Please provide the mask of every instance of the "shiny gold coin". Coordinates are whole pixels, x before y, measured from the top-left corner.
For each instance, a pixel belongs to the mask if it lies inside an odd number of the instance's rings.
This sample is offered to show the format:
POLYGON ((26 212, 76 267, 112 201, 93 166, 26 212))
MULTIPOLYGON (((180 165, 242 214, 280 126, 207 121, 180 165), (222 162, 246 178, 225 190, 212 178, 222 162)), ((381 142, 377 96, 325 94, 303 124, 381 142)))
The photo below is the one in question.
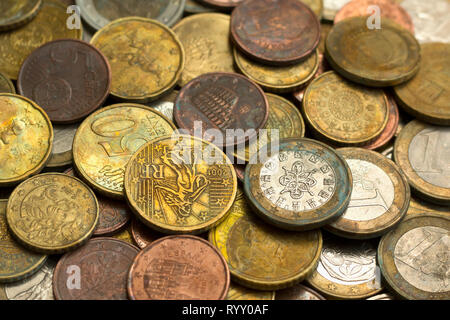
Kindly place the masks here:
POLYGON ((410 114, 426 122, 439 125, 450 125, 450 43, 427 43, 421 45, 421 54, 422 56, 420 69, 417 75, 409 81, 401 85, 394 87, 394 91, 399 104, 410 114))
POLYGON ((173 27, 174 32, 176 33, 184 47, 186 55, 186 64, 179 83, 182 87, 193 79, 203 74, 213 72, 235 72, 232 48, 230 41, 230 18, 228 15, 216 13, 205 13, 201 14, 196 14, 185 18, 173 27))
POLYGON ((446 216, 450 217, 450 207, 448 206, 440 206, 429 203, 421 200, 417 198, 411 197, 410 203, 408 208, 407 215, 420 214, 424 214, 428 213, 445 215, 446 216))
POLYGON ((3 31, 13 29, 25 24, 35 17, 42 5, 42 0, 2 0, 0 3, 0 30, 3 31))
POLYGON ((160 136, 169 135, 176 129, 175 125, 159 112, 144 105, 125 103, 102 108, 85 119, 78 129, 73 142, 73 154, 75 168, 80 175, 90 186, 103 195, 120 199, 124 197, 123 186, 125 167, 134 152, 145 143, 160 136))
POLYGON ((45 43, 55 40, 67 38, 82 39, 82 29, 68 29, 66 24, 68 17, 66 12, 67 7, 57 0, 43 0, 43 4, 39 12, 33 20, 20 28, 5 32, 0 33, 0 72, 4 73, 8 78, 16 80, 24 60, 29 56, 31 52, 45 43))
POLYGON ((6 76, 1 73, 0 74, 0 93, 17 93, 13 84, 6 76))
POLYGON ((389 107, 387 98, 383 90, 379 89, 369 88, 350 82, 341 77, 333 71, 329 71, 316 78, 307 88, 303 101, 303 113, 314 131, 321 137, 334 144, 346 146, 357 146, 366 144, 377 138, 383 131, 387 124, 389 116, 389 107))
POLYGON ((233 280, 242 285, 253 289, 264 290, 276 290, 286 288, 300 282, 314 270, 318 261, 322 245, 322 236, 320 230, 294 233, 275 228, 260 221, 251 211, 241 190, 226 219, 209 233, 209 239, 223 255, 228 264, 233 280))
POLYGON ((68 252, 82 245, 89 240, 98 222, 99 216, 99 208, 95 194, 90 188, 77 178, 63 174, 53 173, 48 173, 35 176, 22 183, 14 190, 9 199, 7 209, 7 221, 11 232, 20 243, 34 251, 51 254, 68 252))
POLYGON ((226 300, 275 300, 275 291, 262 291, 246 288, 234 283, 230 283, 228 294, 226 300))
POLYGON ((178 81, 184 68, 185 55, 182 45, 172 30, 158 21, 145 18, 129 17, 115 20, 98 31, 91 40, 91 44, 98 48, 108 59, 111 66, 112 76, 111 95, 118 99, 133 102, 144 103, 156 99, 172 89, 178 81))
POLYGON ((208 230, 222 221, 233 203, 236 195, 237 181, 235 170, 227 156, 219 148, 206 141, 192 136, 178 135, 159 137, 143 146, 131 157, 126 169, 124 184, 127 200, 138 217, 143 223, 160 232, 174 234, 187 233, 198 234, 208 230))
POLYGON ((30 100, 21 96, 7 93, 0 93, 0 187, 14 185, 41 171, 47 162, 51 152, 53 143, 53 132, 51 123, 46 113, 38 106, 30 100))

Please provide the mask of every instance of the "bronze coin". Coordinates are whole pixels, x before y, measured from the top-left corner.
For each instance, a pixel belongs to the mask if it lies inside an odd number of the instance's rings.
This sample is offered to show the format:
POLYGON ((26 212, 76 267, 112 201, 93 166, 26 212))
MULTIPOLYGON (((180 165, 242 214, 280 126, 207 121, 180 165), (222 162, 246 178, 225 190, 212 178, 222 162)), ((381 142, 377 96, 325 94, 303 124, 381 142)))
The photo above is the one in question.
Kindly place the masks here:
POLYGON ((207 73, 192 80, 182 88, 175 102, 174 117, 178 126, 184 130, 188 130, 190 135, 195 135, 200 130, 202 134, 202 138, 219 146, 231 146, 244 143, 256 135, 256 130, 263 128, 267 122, 269 107, 267 98, 259 86, 244 76, 233 73, 207 73), (230 134, 231 130, 242 130, 248 134, 230 134), (221 137, 217 137, 217 129, 222 133, 221 137))
POLYGON ((47 43, 32 52, 24 62, 19 73, 17 85, 20 94, 33 100, 48 114, 51 121, 55 123, 71 123, 79 121, 101 106, 109 94, 111 81, 111 72, 109 63, 103 54, 93 46, 83 41, 71 39, 63 39, 47 43))
POLYGON ((245 174, 245 170, 246 166, 242 164, 234 164, 235 172, 236 170, 236 175, 239 181, 243 183, 244 181, 245 174))
POLYGON ((165 237, 154 242, 148 246, 137 255, 130 269, 128 276, 128 296, 133 300, 224 300, 227 295, 230 283, 230 274, 228 266, 224 258, 211 243, 196 236, 182 235, 165 237))
POLYGON ((148 227, 136 219, 133 219, 131 226, 131 233, 134 240, 138 246, 142 249, 143 249, 149 245, 149 244, 162 237, 162 234, 161 234, 154 230, 148 227))
POLYGON ((320 24, 318 18, 308 6, 297 0, 247 0, 237 7, 233 12, 231 16, 231 31, 232 39, 240 50, 255 60, 263 63, 275 65, 287 65, 296 63, 308 56, 315 50, 319 43, 320 37, 320 24))
POLYGON ((112 238, 96 238, 90 240, 87 244, 75 251, 65 254, 59 261, 55 269, 53 279, 53 287, 55 299, 60 300, 127 300, 127 277, 128 271, 134 259, 139 252, 138 248, 126 242, 112 238))

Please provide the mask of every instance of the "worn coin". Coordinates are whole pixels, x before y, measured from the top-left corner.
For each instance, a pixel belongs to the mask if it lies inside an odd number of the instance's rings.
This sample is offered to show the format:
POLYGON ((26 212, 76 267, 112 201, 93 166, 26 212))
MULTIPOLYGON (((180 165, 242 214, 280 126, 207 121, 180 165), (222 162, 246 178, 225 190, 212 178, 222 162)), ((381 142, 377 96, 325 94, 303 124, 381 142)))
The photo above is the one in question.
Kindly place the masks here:
POLYGON ((27 23, 31 20, 36 16, 40 9, 42 4, 42 0, 3 0, 0 4, 0 31, 3 31, 17 28, 27 23))
POLYGON ((131 233, 134 240, 137 245, 142 249, 143 249, 156 240, 161 237, 161 234, 160 234, 153 230, 149 228, 145 225, 136 219, 133 219, 132 223, 131 224, 131 233))
POLYGON ((275 296, 275 291, 267 291, 255 290, 247 288, 231 282, 226 300, 274 300, 275 296))
POLYGON ((174 104, 177 96, 179 92, 178 90, 173 90, 173 91, 157 100, 151 103, 149 103, 146 105, 152 108, 153 108, 164 115, 166 118, 173 122, 174 122, 174 118, 173 114, 174 104))
POLYGON ((407 215, 418 214, 430 213, 439 214, 443 215, 450 216, 450 207, 446 206, 440 206, 429 203, 417 198, 411 197, 410 204, 407 213, 407 215))
POLYGON ((158 98, 173 88, 179 80, 184 67, 185 56, 183 47, 174 32, 164 25, 154 20, 136 17, 130 17, 115 20, 97 32, 91 40, 91 44, 98 48, 107 58, 111 64, 112 76, 111 95, 117 99, 144 103, 158 98))
POLYGON ((1 73, 0 74, 0 93, 16 93, 16 91, 14 85, 6 76, 1 73))
POLYGON ((214 9, 206 6, 202 4, 197 0, 186 0, 185 9, 184 9, 186 13, 195 14, 210 12, 214 11, 214 9))
POLYGON ((312 289, 301 284, 298 284, 294 286, 293 287, 277 291, 276 294, 276 300, 326 300, 324 297, 312 289))
POLYGON ((71 124, 69 125, 54 125, 53 127, 54 135, 53 146, 51 154, 48 162, 45 166, 51 168, 60 167, 72 164, 73 156, 72 147, 74 138, 77 130, 80 124, 71 124))
POLYGON ((226 262, 220 253, 207 241, 195 236, 180 235, 165 237, 154 242, 141 251, 135 259, 128 275, 128 295, 133 300, 222 300, 226 298, 230 282, 230 273, 226 262))
POLYGON ((449 277, 450 262, 448 258, 450 237, 450 220, 448 216, 429 214, 409 215, 400 225, 382 238, 378 248, 378 259, 383 276, 389 286, 398 294, 404 298, 412 300, 450 300, 450 281, 449 277))

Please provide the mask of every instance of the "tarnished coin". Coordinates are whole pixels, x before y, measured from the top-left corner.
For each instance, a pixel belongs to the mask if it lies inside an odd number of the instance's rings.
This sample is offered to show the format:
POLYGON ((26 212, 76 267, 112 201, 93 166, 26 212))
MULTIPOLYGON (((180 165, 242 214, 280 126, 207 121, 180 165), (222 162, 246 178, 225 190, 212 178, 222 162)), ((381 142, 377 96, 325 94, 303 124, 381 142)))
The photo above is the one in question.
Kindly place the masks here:
POLYGON ((69 39, 63 39, 50 42, 45 44, 31 53, 24 62, 20 70, 17 82, 18 90, 20 94, 31 99, 44 109, 53 123, 73 123, 82 119, 102 105, 109 93, 111 82, 111 72, 109 64, 104 55, 94 47, 89 44, 79 40, 69 39))
POLYGON ((0 31, 3 31, 17 28, 27 23, 34 18, 39 11, 42 4, 42 0, 2 0, 0 4, 0 31))
POLYGON ((235 72, 234 65, 233 54, 230 40, 230 16, 218 13, 207 13, 203 14, 198 14, 185 18, 172 28, 183 45, 186 56, 186 61, 184 69, 179 82, 180 86, 183 86, 193 79, 203 74, 211 72, 235 72))
POLYGON ((415 120, 406 125, 400 133, 396 140, 394 148, 394 157, 395 161, 399 166, 407 178, 410 185, 415 193, 426 200, 439 204, 450 205, 450 127, 441 127, 428 125, 415 120))
POLYGON ((115 99, 144 103, 158 98, 173 88, 179 80, 184 67, 185 56, 183 47, 178 38, 171 29, 154 20, 136 17, 130 17, 115 20, 97 32, 91 40, 91 44, 98 48, 107 58, 111 66, 112 76, 111 94, 115 99))
POLYGON ((320 36, 320 24, 318 18, 310 8, 302 2, 297 0, 247 0, 235 9, 231 16, 231 34, 234 42, 240 50, 255 60, 263 63, 275 65, 285 65, 297 63, 311 54, 316 48, 319 42, 320 36))
POLYGON ((65 254, 59 261, 54 272, 53 283, 53 288, 56 300, 127 300, 127 278, 129 269, 140 250, 138 248, 123 241, 110 238, 96 238, 90 240, 86 245, 72 252, 65 254), (76 281, 76 274, 81 278, 76 281))
POLYGON ((368 300, 395 300, 394 296, 391 296, 393 295, 387 293, 383 293, 383 294, 376 295, 372 297, 365 299, 368 300))
POLYGON ((344 20, 334 26, 326 39, 325 52, 327 60, 334 69, 343 76, 355 82, 365 85, 378 87, 398 85, 412 78, 419 71, 420 61, 420 48, 419 44, 412 34, 386 18, 382 20, 382 25, 380 29, 368 29, 366 17, 352 17, 344 20))
POLYGON ((168 236, 154 242, 140 252, 135 259, 128 276, 128 295, 133 300, 222 300, 226 298, 230 282, 230 273, 226 262, 220 253, 207 241, 195 236, 182 235, 178 236, 168 236))
POLYGON ((376 242, 370 241, 347 240, 329 235, 324 236, 323 246, 317 269, 314 272, 307 280, 310 285, 328 297, 334 299, 363 299, 379 293, 382 289, 380 268, 377 264, 376 256, 377 250, 376 242))
POLYGON ((99 210, 96 197, 92 190, 77 178, 63 174, 55 173, 39 174, 22 183, 14 190, 9 199, 7 209, 7 220, 11 232, 22 244, 38 252, 53 254, 66 252, 83 245, 91 236, 98 222, 99 210))
POLYGON ((48 160, 53 146, 53 131, 51 123, 46 113, 32 101, 24 97, 17 95, 5 93, 0 93, 0 187, 14 185, 41 171, 44 167, 48 160))
POLYGON ((210 12, 214 11, 214 9, 206 6, 200 3, 199 0, 186 0, 185 9, 185 13, 196 14, 210 12))
MULTIPOLYGON (((20 68, 25 60, 35 49, 48 42, 58 39, 69 38, 82 39, 82 29, 71 29, 67 28, 67 24, 68 14, 66 13, 67 9, 60 1, 54 0, 43 0, 43 5, 34 19, 25 25, 17 29, 0 33, 0 72, 4 73, 7 77, 13 80, 17 79, 20 68)), ((11 1, 6 2, 2 1, 1 7, 11 1)), ((2 12, 8 11, 6 10, 0 10, 2 12)))
POLYGON ((77 130, 80 124, 71 124, 69 125, 54 125, 53 127, 54 135, 53 146, 51 154, 46 167, 54 168, 57 167, 61 167, 72 164, 73 156, 72 147, 74 138, 77 130))
POLYGON ((405 215, 409 205, 410 197, 410 189, 407 181, 396 164, 382 155, 376 152, 358 148, 345 148, 337 150, 344 158, 349 165, 353 178, 353 185, 350 202, 343 215, 325 227, 325 229, 341 237, 353 239, 366 239, 378 237, 397 226, 401 221, 405 215))
POLYGON ((141 147, 130 160, 126 168, 124 185, 127 200, 135 213, 142 222, 155 230, 165 233, 187 233, 198 234, 208 230, 222 221, 233 203, 236 195, 237 181, 235 171, 229 159, 220 149, 204 140, 190 136, 178 136, 174 135, 155 139, 141 147))
MULTIPOLYGON (((0 283, 7 283, 21 280, 35 273, 42 267, 48 256, 29 251, 18 244, 12 237, 8 229, 6 216, 7 200, 0 200, 0 283)), ((0 288, 0 300, 2 297, 1 290, 0 288)))
POLYGON ((199 1, 216 8, 221 9, 232 9, 244 2, 246 0, 199 0, 199 1))
POLYGON ((301 284, 298 284, 294 286, 293 287, 277 291, 276 294, 276 300, 326 300, 324 297, 315 291, 301 284))
POLYGON ((450 239, 450 218, 442 215, 426 214, 408 216, 400 225, 382 238, 378 248, 378 259, 383 276, 389 286, 398 294, 404 298, 412 300, 450 300, 450 260, 448 259, 450 239))
POLYGON ((0 93, 12 93, 12 94, 16 93, 16 91, 14 85, 6 76, 1 73, 0 74, 0 93))
POLYGON ((386 96, 381 89, 370 88, 353 83, 344 79, 333 71, 328 71, 317 78, 308 86, 303 99, 303 112, 307 121, 319 136, 336 145, 353 146, 363 145, 369 143, 381 135, 387 124, 389 117, 389 108, 386 96))
POLYGON ((429 203, 421 200, 417 198, 411 197, 410 203, 408 208, 407 215, 428 213, 445 215, 449 217, 450 217, 450 207, 448 206, 440 206, 429 203))
POLYGON ((160 113, 151 108, 142 105, 125 103, 126 104, 118 104, 103 108, 92 114, 81 124, 75 136, 73 147, 74 164, 77 171, 84 180, 97 191, 104 195, 115 198, 123 198, 123 182, 126 164, 137 149, 146 142, 160 136, 169 135, 174 131, 175 125, 160 113))
POLYGON ((177 96, 179 92, 178 90, 173 90, 173 91, 157 100, 151 103, 150 103, 146 105, 152 108, 153 108, 164 115, 166 118, 173 122, 174 122, 173 109, 174 111, 174 104, 177 96))
POLYGON ((183 13, 185 4, 185 0, 154 0, 150 1, 146 0, 76 0, 76 4, 80 7, 83 19, 93 28, 97 30, 102 28, 112 21, 121 18, 133 16, 154 19, 168 26, 174 25, 181 17, 183 13))
POLYGON ((421 65, 418 74, 411 80, 401 85, 394 87, 394 92, 401 107, 413 116, 429 123, 440 125, 450 125, 450 43, 428 43, 421 46, 421 65))
POLYGON ((263 291, 250 289, 231 282, 226 300, 274 300, 275 296, 275 291, 263 291))
POLYGON ((131 224, 131 233, 134 240, 137 245, 142 249, 143 249, 156 240, 162 236, 158 233, 152 229, 151 229, 136 219, 133 219, 132 223, 131 224))
POLYGON ((226 219, 209 233, 209 239, 219 250, 227 262, 234 281, 246 287, 261 290, 276 290, 292 286, 307 277, 316 267, 322 245, 322 238, 320 230, 298 233, 294 233, 278 229, 264 223, 254 216, 242 192, 240 192, 226 219))

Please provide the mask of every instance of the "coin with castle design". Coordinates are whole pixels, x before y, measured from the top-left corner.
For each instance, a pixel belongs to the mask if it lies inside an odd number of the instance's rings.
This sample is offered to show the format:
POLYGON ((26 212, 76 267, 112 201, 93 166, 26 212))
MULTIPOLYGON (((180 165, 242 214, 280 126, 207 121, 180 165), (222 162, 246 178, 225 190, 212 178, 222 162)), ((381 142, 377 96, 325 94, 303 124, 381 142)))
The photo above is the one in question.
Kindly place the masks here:
POLYGON ((16 93, 16 91, 14 85, 6 76, 1 73, 0 74, 0 93, 16 93))
POLYGON ((428 213, 408 216, 400 225, 382 238, 378 248, 378 259, 383 276, 389 286, 398 294, 404 298, 412 300, 450 300, 450 278, 449 274, 450 264, 448 257, 450 241, 450 217, 428 213))
POLYGON ((252 158, 246 168, 245 175, 244 188, 246 195, 258 215, 269 223, 281 228, 299 231, 315 229, 327 224, 336 219, 343 213, 349 202, 352 188, 352 178, 350 170, 345 160, 330 147, 320 142, 305 138, 282 139, 278 142, 269 144, 266 149, 267 155, 266 159, 256 159, 257 154, 252 158))
POLYGON ((153 109, 144 105, 124 103, 110 106, 101 109, 87 117, 80 126, 74 138, 73 149, 74 164, 77 171, 86 182, 101 194, 115 198, 123 198, 123 182, 126 164, 137 149, 145 143, 160 136, 169 135, 176 129, 175 125, 160 113, 153 109))
POLYGON ((17 28, 25 24, 34 18, 39 11, 42 4, 42 0, 3 0, 0 4, 0 31, 3 31, 17 28))
POLYGON ((275 296, 275 291, 267 291, 255 290, 247 288, 231 282, 226 300, 236 300, 234 301, 240 300, 244 301, 253 300, 274 300, 275 296))

